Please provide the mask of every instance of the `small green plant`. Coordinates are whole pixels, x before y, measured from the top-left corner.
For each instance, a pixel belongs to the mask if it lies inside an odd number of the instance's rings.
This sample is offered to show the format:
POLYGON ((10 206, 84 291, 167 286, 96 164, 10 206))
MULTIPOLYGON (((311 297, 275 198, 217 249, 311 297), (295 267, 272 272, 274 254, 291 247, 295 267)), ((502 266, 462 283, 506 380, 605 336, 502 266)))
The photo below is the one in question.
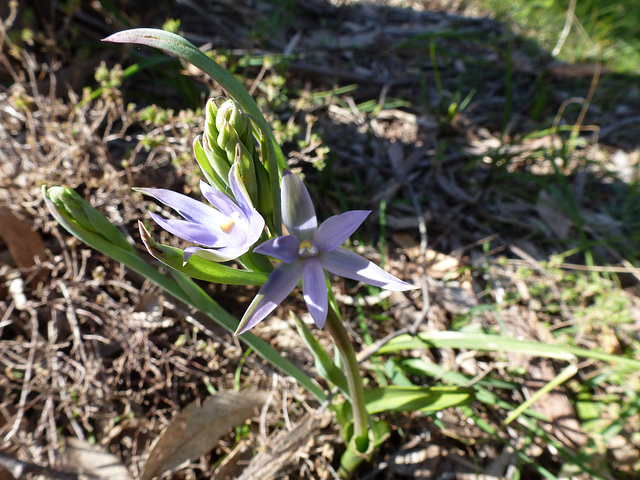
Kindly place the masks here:
POLYGON ((167 31, 171 33, 177 34, 180 26, 180 19, 167 19, 164 23, 162 27, 162 29, 167 31))
POLYGON ((174 114, 173 109, 165 109, 160 107, 156 105, 150 105, 138 112, 138 118, 143 122, 147 124, 155 127, 159 127, 167 124, 174 114))

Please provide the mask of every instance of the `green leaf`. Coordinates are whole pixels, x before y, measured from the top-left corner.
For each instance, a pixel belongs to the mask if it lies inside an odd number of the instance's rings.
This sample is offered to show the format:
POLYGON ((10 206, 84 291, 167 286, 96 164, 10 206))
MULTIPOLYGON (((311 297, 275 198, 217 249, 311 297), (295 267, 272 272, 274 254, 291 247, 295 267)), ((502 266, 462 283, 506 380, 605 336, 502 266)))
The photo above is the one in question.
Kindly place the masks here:
MULTIPOLYGON (((414 375, 422 375, 438 379, 445 382, 462 387, 469 384, 472 379, 459 372, 446 370, 442 365, 417 358, 405 359, 398 364, 400 368, 414 375)), ((513 405, 503 400, 494 392, 482 386, 482 381, 473 384, 472 388, 475 392, 475 400, 490 405, 495 405, 507 411, 514 411, 518 406, 513 405)), ((524 412, 531 417, 543 420, 548 420, 545 416, 530 410, 524 412)))
MULTIPOLYGON (((366 409, 369 414, 373 414, 390 411, 419 411, 430 412, 442 410, 448 408, 468 404, 474 397, 474 390, 470 388, 443 386, 432 387, 408 386, 388 386, 369 389, 364 391, 366 409)), ((335 412, 338 423, 345 429, 343 435, 346 439, 350 438, 347 428, 353 419, 351 404, 347 401, 332 406, 332 410, 335 412)))
POLYGON ((257 272, 252 272, 229 267, 222 264, 210 261, 194 255, 191 256, 186 264, 183 263, 183 251, 174 247, 158 244, 150 235, 140 220, 139 225, 141 238, 148 252, 155 258, 167 266, 191 277, 197 279, 215 283, 238 285, 262 285, 265 281, 267 277, 267 273, 257 272))
POLYGON ((343 372, 334 362, 331 357, 305 323, 296 315, 292 311, 291 316, 295 320, 298 332, 314 357, 316 369, 321 377, 335 385, 348 397, 349 396, 348 389, 347 380, 343 372))
POLYGON ((436 331, 434 332, 423 332, 416 335, 402 335, 393 339, 379 349, 377 353, 382 354, 394 353, 404 350, 424 348, 440 348, 444 347, 457 348, 464 348, 485 351, 505 351, 565 360, 570 360, 570 357, 589 358, 617 364, 621 367, 636 369, 640 369, 640 360, 622 356, 609 354, 597 351, 559 345, 520 340, 489 334, 470 332, 436 331))
POLYGON ((473 399, 473 390, 469 388, 439 386, 435 387, 425 387, 387 386, 365 390, 365 400, 367 411, 372 414, 388 411, 436 411, 465 404, 473 399))

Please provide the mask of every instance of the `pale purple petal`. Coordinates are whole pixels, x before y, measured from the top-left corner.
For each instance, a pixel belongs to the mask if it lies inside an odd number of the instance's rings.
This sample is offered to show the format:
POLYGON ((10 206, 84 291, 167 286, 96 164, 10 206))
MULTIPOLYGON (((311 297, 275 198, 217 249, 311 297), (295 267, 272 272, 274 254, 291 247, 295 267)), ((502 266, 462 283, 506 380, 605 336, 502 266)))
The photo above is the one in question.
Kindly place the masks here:
POLYGON ((221 192, 207 183, 201 180, 200 183, 200 189, 202 194, 206 199, 213 206, 226 216, 231 216, 235 212, 244 212, 235 203, 231 198, 222 192, 221 192))
POLYGON ((326 322, 328 307, 328 289, 325 274, 319 259, 315 257, 304 259, 303 276, 303 292, 305 301, 308 309, 314 321, 318 328, 322 328, 326 322))
POLYGON ((249 216, 248 221, 247 232, 246 230, 247 238, 245 244, 246 247, 250 247, 258 241, 263 232, 265 225, 265 221, 258 211, 256 209, 252 209, 249 216))
POLYGON ((238 182, 237 175, 237 165, 235 162, 231 167, 228 178, 229 184, 232 190, 234 196, 240 207, 245 213, 248 216, 253 209, 253 205, 245 186, 238 182))
POLYGON ((291 263, 300 258, 298 254, 299 246, 299 240, 293 235, 286 236, 280 236, 266 241, 254 249, 254 252, 273 257, 283 261, 287 263, 291 263))
POLYGON ((207 226, 189 222, 184 220, 172 219, 168 220, 150 211, 151 218, 161 227, 170 233, 190 242, 210 247, 214 247, 219 246, 222 236, 222 231, 215 225, 207 226))
POLYGON ((281 185, 281 199, 282 215, 283 221, 289 233, 294 235, 300 240, 313 240, 317 231, 317 220, 314 207, 309 194, 302 181, 295 175, 286 169, 283 173, 281 185))
POLYGON ((344 243, 349 237, 362 223, 372 211, 354 210, 330 217, 321 224, 314 239, 314 243, 318 247, 320 252, 326 252, 334 250, 344 243))
POLYGON ((352 252, 340 248, 330 252, 321 253, 319 256, 322 266, 328 271, 334 274, 347 278, 363 282, 390 290, 399 291, 414 289, 415 287, 393 276, 365 258, 352 252))
POLYGON ((269 276, 256 297, 252 301, 240 322, 235 334, 238 335, 243 333, 252 328, 257 324, 268 316, 276 307, 280 303, 287 297, 296 286, 302 277, 303 261, 301 260, 291 263, 280 263, 269 276))
POLYGON ((137 190, 153 197, 162 203, 173 209, 185 218, 190 221, 203 224, 213 221, 217 218, 221 217, 220 213, 211 207, 190 197, 170 190, 154 188, 138 188, 137 190))

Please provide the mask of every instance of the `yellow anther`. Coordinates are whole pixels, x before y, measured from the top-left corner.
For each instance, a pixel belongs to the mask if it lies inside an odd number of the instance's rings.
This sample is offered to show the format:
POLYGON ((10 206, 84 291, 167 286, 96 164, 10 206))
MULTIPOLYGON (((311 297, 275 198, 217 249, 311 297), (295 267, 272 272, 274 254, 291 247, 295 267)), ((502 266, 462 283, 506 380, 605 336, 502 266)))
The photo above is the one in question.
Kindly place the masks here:
POLYGON ((305 240, 300 242, 299 246, 298 253, 301 257, 309 257, 314 256, 318 254, 318 249, 311 241, 305 240))
POLYGON ((220 224, 220 228, 226 233, 229 233, 233 227, 234 226, 234 222, 233 219, 229 218, 227 218, 224 222, 220 224))

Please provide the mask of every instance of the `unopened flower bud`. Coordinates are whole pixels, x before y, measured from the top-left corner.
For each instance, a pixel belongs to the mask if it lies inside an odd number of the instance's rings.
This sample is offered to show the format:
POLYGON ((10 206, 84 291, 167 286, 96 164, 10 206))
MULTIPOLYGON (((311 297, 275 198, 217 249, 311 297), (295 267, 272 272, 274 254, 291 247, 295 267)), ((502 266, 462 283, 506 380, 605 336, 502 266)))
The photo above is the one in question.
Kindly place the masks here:
POLYGON ((214 98, 210 98, 207 102, 205 108, 205 134, 211 137, 215 138, 218 134, 218 130, 216 126, 216 116, 219 108, 214 98))
POLYGON ((216 116, 216 128, 221 131, 225 124, 229 124, 233 127, 239 138, 246 139, 248 133, 251 133, 251 126, 249 116, 232 100, 226 100, 218 109, 216 116))
POLYGON ((93 238, 99 238, 101 242, 107 241, 104 248, 116 247, 128 251, 134 251, 123 233, 99 212, 70 187, 58 186, 47 188, 43 185, 42 193, 46 206, 56 219, 60 223, 71 233, 84 240, 87 235, 93 238))
MULTIPOLYGON (((211 99, 207 102, 205 130, 201 139, 194 144, 194 151, 205 176, 211 185, 229 195, 228 174, 233 164, 237 165, 237 183, 245 188, 251 201, 268 220, 274 212, 274 202, 270 175, 261 159, 261 152, 264 159, 264 139, 258 138, 251 119, 233 99, 223 101, 211 99)), ((274 221, 269 226, 273 228, 274 221)))
POLYGON ((250 155, 246 148, 242 143, 237 143, 235 151, 235 164, 238 165, 236 169, 241 180, 239 183, 243 183, 251 199, 251 200, 255 206, 259 205, 258 191, 259 187, 256 178, 256 172, 254 159, 250 155))

